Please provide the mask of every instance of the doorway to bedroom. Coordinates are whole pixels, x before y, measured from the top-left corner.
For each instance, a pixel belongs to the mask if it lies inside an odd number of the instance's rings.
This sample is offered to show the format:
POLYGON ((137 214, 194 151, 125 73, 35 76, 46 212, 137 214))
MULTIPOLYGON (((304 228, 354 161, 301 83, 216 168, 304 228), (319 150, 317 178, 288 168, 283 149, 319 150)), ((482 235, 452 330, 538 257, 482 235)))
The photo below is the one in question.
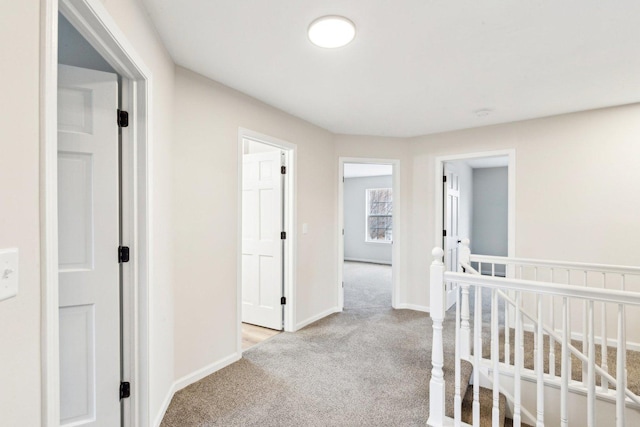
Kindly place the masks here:
POLYGON ((343 310, 351 310, 374 308, 391 308, 393 304, 393 287, 394 203, 394 167, 391 163, 379 162, 345 161, 342 165, 342 197, 342 256, 340 268, 342 275, 341 289, 343 297, 343 310))

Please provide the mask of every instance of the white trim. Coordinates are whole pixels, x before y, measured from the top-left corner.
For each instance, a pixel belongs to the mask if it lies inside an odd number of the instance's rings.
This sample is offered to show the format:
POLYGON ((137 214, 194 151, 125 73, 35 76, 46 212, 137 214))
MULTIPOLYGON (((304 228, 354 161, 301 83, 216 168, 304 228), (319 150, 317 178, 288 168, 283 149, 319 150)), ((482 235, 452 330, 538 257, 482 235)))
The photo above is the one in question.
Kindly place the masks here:
MULTIPOLYGON (((640 342, 631 341, 627 341, 625 344, 627 350, 636 351, 640 351, 640 342)), ((570 334, 571 341, 575 341, 582 342, 584 334, 578 332, 572 331, 570 334)), ((529 332, 536 332, 535 326, 530 322, 523 322, 523 330, 529 332)), ((607 347, 618 348, 618 342, 616 338, 607 338, 607 347)), ((602 345, 602 335, 594 335, 594 342, 597 344, 602 345)), ((554 330, 558 335, 562 334, 562 328, 554 328, 554 330)), ((548 336, 548 333, 543 334, 548 336)))
POLYGON ((358 262, 385 265, 392 265, 392 264, 386 261, 367 259, 354 258, 348 257, 344 257, 344 261, 358 262))
POLYGON ((344 275, 343 271, 344 251, 344 237, 343 233, 344 225, 344 164, 349 163, 372 164, 385 164, 392 165, 393 214, 392 215, 393 226, 392 255, 392 308, 398 308, 399 301, 401 277, 400 278, 401 246, 402 236, 401 232, 403 224, 401 218, 402 207, 401 188, 401 171, 399 159, 385 159, 350 157, 339 157, 338 184, 338 215, 337 240, 338 244, 337 257, 337 269, 338 273, 337 282, 337 305, 338 311, 344 310, 344 292, 342 284, 344 275))
POLYGON ((297 324, 295 330, 297 331, 319 320, 332 314, 337 313, 343 311, 335 307, 333 307, 309 318, 297 324))
POLYGON ((126 92, 122 97, 132 117, 131 123, 123 135, 123 242, 131 247, 131 260, 124 269, 125 288, 132 291, 126 295, 123 313, 124 347, 124 371, 133 388, 131 397, 124 406, 124 426, 149 426, 149 357, 148 284, 152 282, 151 271, 150 240, 151 216, 149 210, 152 191, 149 178, 151 165, 150 160, 151 120, 149 106, 152 102, 151 84, 152 74, 99 0, 41 0, 43 36, 41 46, 41 164, 42 172, 41 185, 42 325, 42 425, 48 427, 59 426, 59 389, 58 297, 57 180, 57 36, 58 12, 62 13, 83 36, 104 58, 122 78, 126 92))
MULTIPOLYGON (((248 139, 278 148, 284 151, 287 167, 287 171, 285 183, 285 207, 284 212, 287 237, 285 241, 284 294, 287 301, 284 311, 284 331, 291 332, 296 331, 295 320, 297 253, 297 199, 296 195, 297 181, 297 145, 286 141, 244 128, 238 127, 238 173, 237 212, 241 215, 242 207, 243 139, 248 139)), ((237 353, 242 354, 242 332, 241 328, 242 316, 242 222, 239 219, 237 233, 237 288, 236 292, 237 314, 236 318, 237 336, 237 353)))
POLYGON ((159 411, 154 420, 152 424, 153 427, 159 427, 174 396, 177 391, 176 388, 176 383, 174 382, 171 387, 168 391, 163 401, 159 411))
MULTIPOLYGON (((516 149, 506 149, 491 151, 440 156, 436 157, 435 162, 435 199, 434 203, 435 211, 434 247, 442 247, 443 213, 443 191, 442 178, 444 171, 444 163, 451 161, 501 156, 508 156, 508 257, 515 257, 516 232, 516 149)), ((461 236, 469 238, 472 236, 461 236)))
POLYGON ((234 353, 220 360, 206 366, 190 374, 186 375, 175 381, 165 397, 162 405, 152 425, 155 427, 159 427, 174 396, 177 392, 190 385, 195 383, 208 376, 232 364, 241 359, 241 354, 237 353, 234 353))
POLYGON ((241 359, 241 354, 236 352, 220 360, 210 364, 190 374, 186 375, 175 381, 174 386, 175 392, 176 392, 192 384, 233 363, 241 359))
POLYGON ((431 307, 427 306, 412 304, 408 304, 402 303, 404 304, 398 304, 398 306, 394 308, 399 309, 408 309, 416 311, 430 313, 430 308, 431 307))

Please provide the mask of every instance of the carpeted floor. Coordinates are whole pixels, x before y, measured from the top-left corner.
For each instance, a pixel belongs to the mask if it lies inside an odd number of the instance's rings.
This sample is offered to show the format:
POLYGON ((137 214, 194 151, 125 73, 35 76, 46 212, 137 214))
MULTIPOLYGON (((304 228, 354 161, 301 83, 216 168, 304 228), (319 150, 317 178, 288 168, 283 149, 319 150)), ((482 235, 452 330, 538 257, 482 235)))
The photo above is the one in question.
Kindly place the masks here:
POLYGON ((386 265, 367 263, 344 261, 344 310, 377 307, 391 307, 392 277, 392 269, 390 265, 386 265))
MULTIPOLYGON (((428 416, 428 384, 430 373, 431 322, 426 314, 409 310, 393 310, 390 306, 390 280, 386 297, 380 283, 380 291, 356 290, 365 287, 363 265, 350 265, 345 267, 345 311, 325 318, 295 333, 283 333, 246 351, 241 360, 176 393, 162 423, 162 427, 218 426, 424 426, 428 416)), ((385 273, 385 266, 375 266, 377 279, 391 272, 385 273)), ((453 328, 450 324, 445 333, 453 340, 453 328)), ((452 348, 446 350, 448 359, 454 357, 452 348)))

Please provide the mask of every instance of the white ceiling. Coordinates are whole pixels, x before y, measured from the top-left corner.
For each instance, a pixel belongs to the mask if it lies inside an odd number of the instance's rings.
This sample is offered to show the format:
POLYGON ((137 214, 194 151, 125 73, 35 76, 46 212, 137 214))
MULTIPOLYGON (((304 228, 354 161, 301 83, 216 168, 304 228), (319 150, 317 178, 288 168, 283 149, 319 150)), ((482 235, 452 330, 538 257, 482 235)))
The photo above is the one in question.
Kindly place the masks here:
POLYGON ((176 63, 336 133, 399 136, 410 136, 519 120, 636 102, 640 101, 640 0, 536 0, 522 1, 486 0, 481 1, 369 0, 143 0, 169 51, 176 63), (307 40, 307 27, 314 19, 327 14, 343 15, 355 22, 356 39, 345 47, 333 50, 315 47, 307 40), (477 110, 491 110, 487 116, 478 117, 477 110))
POLYGON ((393 170, 392 165, 376 164, 368 164, 348 163, 344 163, 344 177, 347 178, 366 177, 377 176, 383 176, 392 175, 393 170))

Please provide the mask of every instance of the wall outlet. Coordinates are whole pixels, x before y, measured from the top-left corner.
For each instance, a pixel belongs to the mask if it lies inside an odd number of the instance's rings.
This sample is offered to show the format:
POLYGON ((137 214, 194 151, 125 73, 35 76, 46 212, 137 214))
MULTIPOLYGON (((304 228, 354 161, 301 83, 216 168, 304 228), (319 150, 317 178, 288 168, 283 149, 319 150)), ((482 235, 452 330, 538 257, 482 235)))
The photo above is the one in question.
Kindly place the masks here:
POLYGON ((0 301, 17 296, 18 290, 18 248, 11 248, 9 249, 0 249, 0 301))

